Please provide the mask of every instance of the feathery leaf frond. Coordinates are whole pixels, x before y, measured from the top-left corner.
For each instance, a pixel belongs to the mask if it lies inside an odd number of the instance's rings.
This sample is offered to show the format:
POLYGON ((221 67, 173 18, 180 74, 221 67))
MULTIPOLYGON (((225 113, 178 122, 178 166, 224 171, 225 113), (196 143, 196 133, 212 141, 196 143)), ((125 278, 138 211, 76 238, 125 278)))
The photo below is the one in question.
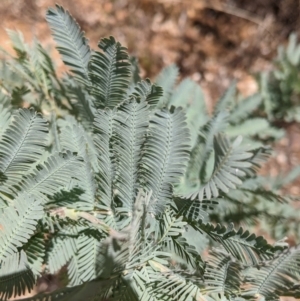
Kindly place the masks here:
POLYGON ((183 195, 199 186, 207 180, 207 166, 209 166, 213 153, 215 136, 222 132, 227 123, 228 116, 228 112, 221 112, 210 120, 203 127, 198 134, 191 152, 185 176, 184 181, 177 189, 176 193, 183 195))
POLYGON ((22 109, 17 112, 13 117, 12 122, 3 135, 0 144, 0 171, 8 177, 12 181, 19 180, 23 174, 27 171, 34 162, 37 161, 44 151, 46 146, 48 129, 47 122, 43 117, 32 110, 22 109))
POLYGON ((205 103, 204 98, 203 92, 198 84, 189 79, 184 79, 178 86, 175 90, 171 97, 169 104, 178 107, 178 106, 182 107, 186 112, 187 123, 191 133, 192 146, 194 146, 197 140, 197 137, 199 133, 199 129, 205 125, 208 121, 208 114, 205 103))
POLYGON ((172 211, 167 208, 165 211, 161 221, 159 225, 160 227, 160 236, 157 243, 162 243, 165 251, 172 253, 174 255, 178 255, 178 259, 180 258, 184 264, 190 264, 194 269, 199 268, 200 257, 194 245, 190 245, 182 234, 186 234, 187 223, 183 220, 183 216, 176 216, 172 211))
POLYGON ((66 79, 66 83, 68 91, 69 96, 71 100, 72 105, 77 115, 78 120, 81 121, 85 128, 90 129, 92 123, 94 119, 96 112, 95 108, 94 107, 93 100, 92 98, 84 88, 76 83, 72 78, 69 77, 66 79))
POLYGON ((97 109, 106 107, 113 108, 125 99, 127 89, 128 89, 131 71, 130 68, 129 57, 127 53, 127 49, 124 47, 112 37, 102 39, 98 45, 103 52, 96 52, 92 54, 89 66, 89 74, 92 84, 91 94, 95 97, 95 102, 94 104, 97 109))
POLYGON ((225 250, 219 249, 213 249, 210 253, 208 260, 204 277, 205 277, 206 292, 211 293, 224 293, 228 296, 237 296, 240 291, 240 287, 242 280, 241 270, 242 268, 240 263, 232 258, 225 250))
POLYGON ((43 267, 43 262, 46 250, 44 238, 41 232, 39 232, 30 237, 30 238, 27 243, 23 246, 23 248, 27 256, 28 261, 28 265, 30 268, 35 277, 36 278, 41 275, 41 274, 43 267))
POLYGON ((84 130, 82 126, 73 120, 69 120, 66 122, 61 122, 61 131, 60 135, 61 141, 61 145, 64 150, 69 151, 76 153, 83 158, 83 162, 81 167, 79 167, 81 172, 80 180, 73 180, 73 187, 80 187, 83 191, 82 195, 80 195, 81 202, 76 202, 76 204, 72 204, 72 206, 76 206, 78 210, 90 211, 94 209, 95 197, 95 193, 96 189, 94 181, 94 171, 98 170, 97 154, 94 146, 88 135, 84 130))
POLYGON ((255 93, 257 94, 252 95, 237 102, 237 103, 231 111, 230 114, 229 118, 229 122, 234 124, 238 124, 242 121, 246 119, 253 111, 257 109, 262 102, 262 97, 259 93, 255 93))
POLYGON ((280 250, 283 248, 277 247, 273 247, 267 243, 267 242, 262 236, 258 236, 258 238, 255 234, 251 234, 247 229, 245 232, 241 226, 237 232, 234 228, 232 223, 227 227, 219 225, 218 223, 215 227, 213 224, 207 223, 205 224, 200 222, 196 225, 198 229, 203 231, 216 241, 220 243, 225 249, 229 253, 235 258, 241 261, 245 265, 257 265, 264 260, 272 258, 276 250, 280 250))
POLYGON ((66 12, 62 6, 56 5, 56 9, 51 8, 47 11, 46 18, 48 22, 53 33, 54 40, 57 42, 57 48, 61 55, 64 62, 71 70, 76 76, 76 79, 80 82, 84 83, 87 87, 89 85, 88 64, 91 54, 90 48, 88 42, 80 28, 78 24, 73 18, 67 10, 66 12))
POLYGON ((30 195, 26 194, 21 194, 14 200, 13 204, 12 204, 4 209, 1 218, 1 227, 2 231, 0 233, 0 263, 4 261, 5 263, 5 259, 17 252, 19 247, 26 243, 35 230, 38 220, 42 218, 44 213, 43 208, 40 204, 40 201, 30 195))
POLYGON ((34 276, 31 270, 29 269, 27 259, 24 251, 12 254, 4 263, 0 261, 0 299, 3 300, 7 300, 7 299, 25 294, 26 290, 30 292, 33 288, 35 281, 34 276))
POLYGON ((151 264, 152 268, 156 269, 156 270, 161 272, 161 276, 158 280, 157 274, 152 273, 151 277, 150 279, 156 284, 153 290, 154 296, 157 298, 153 300, 171 300, 186 301, 201 300, 202 295, 201 293, 199 277, 194 277, 194 275, 190 275, 171 270, 162 266, 162 265, 158 263, 153 261, 151 264))
POLYGON ((9 125, 11 116, 11 108, 8 106, 0 102, 0 142, 3 134, 9 125))
POLYGON ((8 30, 6 30, 11 41, 13 48, 16 52, 19 60, 21 61, 25 59, 27 55, 28 45, 25 43, 23 35, 21 32, 7 29, 8 30))
POLYGON ((78 273, 80 281, 79 284, 92 280, 96 278, 96 266, 99 249, 101 242, 96 238, 92 236, 80 235, 77 240, 77 245, 78 251, 75 256, 77 261, 78 269, 78 273))
POLYGON ((141 169, 138 177, 141 187, 145 186, 148 190, 152 190, 153 193, 150 207, 150 211, 156 214, 162 213, 166 204, 170 203, 172 195, 173 189, 172 185, 177 184, 184 171, 187 161, 189 157, 188 152, 190 147, 189 142, 189 132, 186 127, 185 116, 180 108, 174 109, 174 106, 169 112, 166 108, 160 111, 156 111, 154 116, 151 119, 147 137, 143 148, 144 150, 141 161, 141 169))
POLYGON ((267 300, 279 300, 279 297, 293 288, 293 286, 298 284, 300 279, 299 271, 300 261, 300 251, 299 246, 285 250, 270 261, 260 265, 256 268, 254 267, 249 270, 246 270, 246 283, 245 288, 241 296, 248 299, 255 300, 259 296, 263 296, 267 300))
POLYGON ((98 110, 94 123, 96 134, 95 139, 94 139, 96 148, 98 151, 98 163, 100 172, 97 176, 98 187, 97 196, 100 202, 99 207, 105 210, 110 211, 114 209, 113 200, 113 181, 115 174, 115 169, 113 159, 113 154, 111 148, 111 141, 113 133, 113 122, 116 112, 115 110, 105 109, 107 110, 98 110))
POLYGON ((240 146, 242 139, 241 135, 231 144, 226 136, 219 135, 214 139, 215 158, 215 162, 213 171, 208 182, 195 189, 195 190, 184 197, 194 200, 197 196, 200 202, 204 199, 210 200, 212 198, 217 198, 220 190, 226 193, 231 189, 235 189, 237 185, 243 184, 240 178, 246 175, 241 169, 247 168, 251 167, 251 163, 246 160, 252 156, 245 148, 240 146))
POLYGON ((70 231, 69 233, 63 234, 52 240, 53 245, 52 248, 48 254, 47 264, 49 272, 53 274, 54 274, 59 271, 62 267, 68 263, 70 259, 74 256, 77 250, 76 241, 77 240, 73 237, 75 233, 76 234, 74 231, 70 231))
POLYGON ((155 107, 158 102, 163 95, 163 91, 161 87, 151 83, 150 79, 146 79, 146 80, 138 82, 134 89, 133 93, 132 94, 137 97, 139 97, 141 101, 146 101, 149 105, 151 107, 155 107))
POLYGON ((156 107, 160 109, 165 107, 168 106, 171 94, 172 94, 177 80, 179 71, 177 65, 173 64, 163 69, 159 75, 157 77, 155 81, 155 84, 163 88, 163 95, 158 102, 156 107))
POLYGON ((115 129, 113 139, 113 148, 114 156, 118 158, 115 167, 116 172, 114 184, 117 191, 118 198, 122 203, 122 210, 128 211, 127 213, 132 211, 132 207, 137 193, 138 186, 138 164, 140 160, 142 146, 145 140, 147 130, 149 123, 149 109, 146 101, 138 101, 133 98, 132 99, 124 102, 119 106, 117 108, 117 112, 114 118, 115 129))
POLYGON ((37 170, 33 173, 23 179, 17 186, 21 191, 25 191, 36 196, 46 200, 46 195, 52 195, 60 191, 63 187, 69 183, 72 178, 80 179, 80 168, 82 165, 82 159, 75 155, 70 152, 64 153, 57 153, 50 156, 44 164, 39 165, 37 170))
POLYGON ((233 82, 230 86, 225 92, 223 96, 219 99, 214 109, 213 116, 217 116, 218 115, 222 112, 225 112, 232 107, 236 90, 236 82, 233 82))

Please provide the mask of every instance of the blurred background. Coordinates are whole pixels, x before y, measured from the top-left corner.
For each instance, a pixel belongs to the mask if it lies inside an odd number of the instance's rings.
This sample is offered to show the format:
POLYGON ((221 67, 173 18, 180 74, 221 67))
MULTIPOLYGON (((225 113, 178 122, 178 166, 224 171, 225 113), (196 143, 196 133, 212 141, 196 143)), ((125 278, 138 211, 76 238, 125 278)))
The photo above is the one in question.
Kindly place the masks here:
MULTIPOLYGON (((165 66, 175 62, 179 67, 182 77, 188 76, 200 83, 205 92, 209 105, 221 95, 234 77, 238 80, 238 87, 241 93, 246 96, 256 91, 257 85, 253 77, 256 72, 271 68, 270 62, 274 59, 278 45, 286 42, 290 33, 300 31, 300 0, 294 0, 175 0, 62 0, 57 3, 63 5, 76 19, 85 32, 93 48, 96 48, 100 38, 110 35, 114 36, 124 45, 128 47, 130 54, 137 56, 142 69, 142 75, 152 78, 165 66)), ((1 19, 0 40, 1 46, 9 50, 10 48, 5 28, 22 30, 26 41, 32 41, 33 37, 37 37, 44 45, 55 46, 45 19, 45 12, 48 7, 54 6, 57 0, 1 0, 0 15, 1 19)), ((62 63, 57 59, 57 64, 62 68, 62 63)))
MULTIPOLYGON (((141 68, 141 76, 153 79, 163 67, 173 63, 177 64, 182 78, 188 76, 200 84, 204 92, 208 107, 212 108, 216 101, 234 79, 237 79, 239 92, 245 96, 255 93, 259 87, 255 77, 259 72, 273 68, 278 46, 287 44, 290 33, 300 31, 300 0, 292 0, 150 0, 61 0, 58 4, 63 5, 75 18, 86 33, 91 45, 95 49, 100 38, 112 35, 129 49, 129 53, 137 57, 141 68)), ((55 5, 56 0, 1 0, 0 15, 1 19, 0 38, 0 45, 8 51, 12 51, 5 28, 20 30, 24 35, 26 41, 31 42, 35 36, 40 40, 43 46, 49 45, 57 63, 58 70, 63 71, 63 64, 55 50, 55 45, 45 18, 46 9, 55 5)), ((300 164, 300 133, 299 124, 286 124, 287 136, 274 146, 277 152, 276 158, 268 164, 265 171, 273 175, 284 172, 300 164)), ((289 189, 289 193, 300 194, 300 185, 292 185, 289 189)))

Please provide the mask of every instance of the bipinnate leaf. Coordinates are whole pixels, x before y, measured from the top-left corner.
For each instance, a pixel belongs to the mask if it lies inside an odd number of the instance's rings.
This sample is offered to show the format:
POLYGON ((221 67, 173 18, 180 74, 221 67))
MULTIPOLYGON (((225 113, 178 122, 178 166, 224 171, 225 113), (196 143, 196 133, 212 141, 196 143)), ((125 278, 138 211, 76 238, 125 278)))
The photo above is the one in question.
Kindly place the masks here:
POLYGON ((65 265, 74 257, 77 250, 76 240, 74 236, 76 235, 76 232, 71 230, 67 231, 63 231, 66 233, 61 233, 61 236, 55 237, 52 241, 52 248, 46 253, 48 253, 47 260, 47 265, 48 269, 51 274, 55 274, 57 272, 65 265))
POLYGON ((208 234, 210 237, 222 245, 226 251, 245 265, 250 266, 258 265, 263 261, 267 259, 271 259, 274 255, 277 250, 282 250, 283 248, 276 246, 274 247, 267 243, 267 241, 261 236, 257 236, 253 233, 252 235, 247 229, 245 232, 241 226, 236 232, 232 223, 227 227, 218 224, 215 226, 210 223, 204 223, 198 222, 196 227, 201 231, 201 230, 208 234))
POLYGON ((214 141, 215 161, 213 171, 207 183, 201 185, 197 187, 191 192, 183 196, 192 200, 196 198, 200 201, 204 199, 209 200, 213 198, 217 198, 220 194, 219 189, 226 194, 231 189, 235 189, 237 186, 242 184, 242 179, 246 174, 242 169, 250 168, 251 164, 248 160, 252 155, 245 146, 240 146, 242 140, 241 136, 237 137, 235 141, 232 144, 226 136, 220 134, 215 137, 214 141))
POLYGON ((164 212, 165 205, 171 202, 173 190, 173 185, 178 183, 181 176, 183 175, 189 156, 190 145, 189 132, 186 126, 185 117, 184 113, 181 108, 176 108, 172 107, 170 110, 164 109, 155 112, 154 116, 150 120, 150 124, 143 150, 140 167, 140 171, 138 177, 140 186, 145 187, 153 192, 152 197, 152 202, 150 207, 150 211, 156 214, 164 212))
POLYGON ((272 260, 263 263, 246 271, 245 278, 246 282, 241 296, 247 299, 254 300, 259 296, 263 296, 266 300, 279 300, 279 297, 283 295, 289 295, 289 292, 294 289, 298 290, 298 296, 299 294, 299 283, 300 277, 299 273, 300 259, 300 250, 299 245, 277 254, 277 256, 272 260))
POLYGON ((102 39, 98 45, 102 52, 94 52, 91 57, 91 60, 89 64, 89 75, 92 84, 92 88, 90 92, 95 98, 94 104, 96 108, 106 108, 104 107, 112 108, 122 102, 125 98, 129 84, 131 72, 129 58, 126 47, 124 47, 112 37, 102 39))
POLYGON ((0 262, 3 262, 7 258, 17 252, 28 240, 35 231, 38 220, 42 218, 44 213, 41 205, 41 201, 36 198, 32 195, 22 193, 14 200, 13 204, 5 208, 1 217, 0 245, 0 262))
POLYGON ((228 296, 232 295, 235 296, 239 294, 240 290, 240 286, 242 282, 242 266, 240 262, 236 260, 228 253, 223 249, 213 249, 210 253, 207 264, 204 276, 205 280, 205 291, 210 294, 213 293, 222 293, 228 296))
POLYGON ((115 174, 115 170, 113 157, 113 153, 111 149, 111 141, 113 133, 113 122, 116 111, 114 110, 107 109, 105 110, 98 110, 95 119, 94 123, 96 134, 94 140, 96 149, 98 150, 98 164, 100 172, 97 177, 97 181, 99 186, 97 193, 97 197, 99 200, 99 208, 109 211, 113 209, 113 182, 115 174))
POLYGON ((48 157, 47 161, 37 167, 34 172, 27 176, 20 182, 15 186, 20 190, 34 195, 40 198, 45 202, 48 198, 46 197, 53 195, 61 190, 65 186, 69 183, 72 178, 80 179, 80 168, 82 165, 82 159, 69 151, 65 153, 55 153, 48 157))
POLYGON ((115 157, 117 158, 115 166, 116 175, 115 176, 114 185, 117 190, 117 195, 122 203, 122 211, 124 212, 128 210, 128 212, 132 212, 132 206, 136 198, 138 186, 138 170, 142 147, 145 140, 147 130, 149 123, 149 107, 146 101, 136 100, 134 97, 126 101, 117 107, 117 112, 114 118, 114 133, 112 143, 113 152, 115 157))
POLYGON ((23 295, 28 291, 29 293, 33 288, 35 283, 35 279, 33 274, 29 267, 26 255, 24 251, 20 251, 13 254, 3 262, 2 260, 0 267, 0 299, 5 300, 15 297, 23 295))
POLYGON ((88 42, 83 33, 79 25, 73 18, 68 11, 66 11, 61 5, 56 5, 56 9, 52 8, 48 9, 46 16, 48 22, 52 31, 54 39, 57 44, 57 48, 61 55, 64 62, 71 70, 75 75, 77 80, 82 83, 87 87, 90 85, 88 71, 88 64, 91 54, 90 48, 88 42))
POLYGON ((217 116, 219 113, 228 111, 233 105, 233 103, 236 91, 236 83, 235 80, 225 92, 221 98, 220 98, 215 106, 213 114, 213 116, 217 116))
POLYGON ((47 141, 48 125, 46 120, 32 109, 21 109, 13 115, 11 124, 9 126, 3 134, 0 143, 0 171, 7 177, 10 182, 14 182, 22 177, 35 161, 36 162, 45 150, 47 141))
POLYGON ((155 107, 156 105, 160 100, 160 99, 163 95, 163 90, 161 87, 151 83, 152 82, 148 79, 141 81, 137 83, 132 94, 137 97, 139 97, 141 101, 147 101, 150 107, 155 107))
POLYGON ((177 66, 175 64, 165 67, 160 73, 155 80, 155 84, 163 88, 163 95, 158 102, 156 107, 160 109, 168 106, 169 105, 170 97, 173 92, 178 76, 179 71, 177 66))

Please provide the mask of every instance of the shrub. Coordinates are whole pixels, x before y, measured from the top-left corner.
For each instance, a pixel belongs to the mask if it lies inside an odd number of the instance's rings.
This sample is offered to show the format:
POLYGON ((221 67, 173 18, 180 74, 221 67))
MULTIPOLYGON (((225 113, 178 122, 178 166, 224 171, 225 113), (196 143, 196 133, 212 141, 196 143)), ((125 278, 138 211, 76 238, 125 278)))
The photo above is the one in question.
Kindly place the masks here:
MULTIPOLYGON (((241 135, 231 140, 224 132, 228 123, 233 129, 240 122, 246 122, 248 116, 242 108, 260 103, 259 96, 243 101, 236 107, 232 106, 234 91, 233 85, 219 102, 212 117, 208 117, 199 86, 188 80, 183 81, 173 93, 177 71, 174 65, 163 71, 154 85, 148 79, 140 80, 125 48, 112 37, 103 39, 99 43, 100 52, 91 51, 83 33, 68 12, 58 6, 47 11, 47 18, 64 62, 72 72, 61 79, 57 77, 50 57, 37 41, 31 48, 23 43, 20 33, 10 33, 17 56, 10 58, 2 70, 0 153, 1 188, 0 259, 0 289, 2 301, 30 290, 44 269, 53 274, 67 265, 68 286, 46 295, 37 295, 26 300, 181 300, 256 299, 257 295, 269 300, 276 300, 283 295, 299 297, 299 246, 290 248, 282 240, 271 246, 265 239, 231 223, 226 224, 224 214, 217 208, 231 204, 246 205, 255 198, 280 203, 286 200, 274 192, 264 190, 256 173, 257 169, 270 152, 258 142, 254 148, 243 144, 241 135), (221 223, 213 223, 210 219, 211 212, 215 213, 221 223), (207 247, 211 251, 207 257, 202 254, 207 247), (16 109, 20 105, 34 108, 16 109), (181 95, 185 96, 186 102, 181 102, 181 95)), ((249 131, 247 141, 257 142, 262 137, 259 131, 249 131)))
POLYGON ((290 35, 289 42, 287 47, 280 46, 278 50, 278 56, 275 62, 275 69, 268 73, 263 73, 261 76, 261 92, 263 96, 263 109, 271 121, 300 122, 300 49, 300 45, 297 45, 297 37, 295 33, 290 35))

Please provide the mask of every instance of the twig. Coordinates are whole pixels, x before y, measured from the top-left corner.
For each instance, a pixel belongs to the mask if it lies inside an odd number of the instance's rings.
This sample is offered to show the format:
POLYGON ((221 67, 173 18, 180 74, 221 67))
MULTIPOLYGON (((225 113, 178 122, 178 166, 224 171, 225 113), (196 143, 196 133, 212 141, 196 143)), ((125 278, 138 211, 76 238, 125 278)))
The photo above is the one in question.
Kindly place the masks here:
MULTIPOLYGON (((249 11, 236 7, 221 3, 220 1, 206 0, 198 0, 198 6, 199 4, 201 8, 208 8, 229 14, 251 22, 256 24, 260 26, 263 21, 263 19, 262 19, 256 15, 249 12, 249 11)), ((191 5, 192 1, 174 0, 161 0, 158 2, 165 3, 182 3, 191 5)))
POLYGON ((261 18, 254 14, 250 13, 250 12, 240 8, 228 5, 225 5, 221 3, 214 1, 211 3, 207 3, 207 0, 205 5, 208 9, 209 8, 235 16, 245 20, 249 21, 258 25, 261 25, 263 21, 261 18))

